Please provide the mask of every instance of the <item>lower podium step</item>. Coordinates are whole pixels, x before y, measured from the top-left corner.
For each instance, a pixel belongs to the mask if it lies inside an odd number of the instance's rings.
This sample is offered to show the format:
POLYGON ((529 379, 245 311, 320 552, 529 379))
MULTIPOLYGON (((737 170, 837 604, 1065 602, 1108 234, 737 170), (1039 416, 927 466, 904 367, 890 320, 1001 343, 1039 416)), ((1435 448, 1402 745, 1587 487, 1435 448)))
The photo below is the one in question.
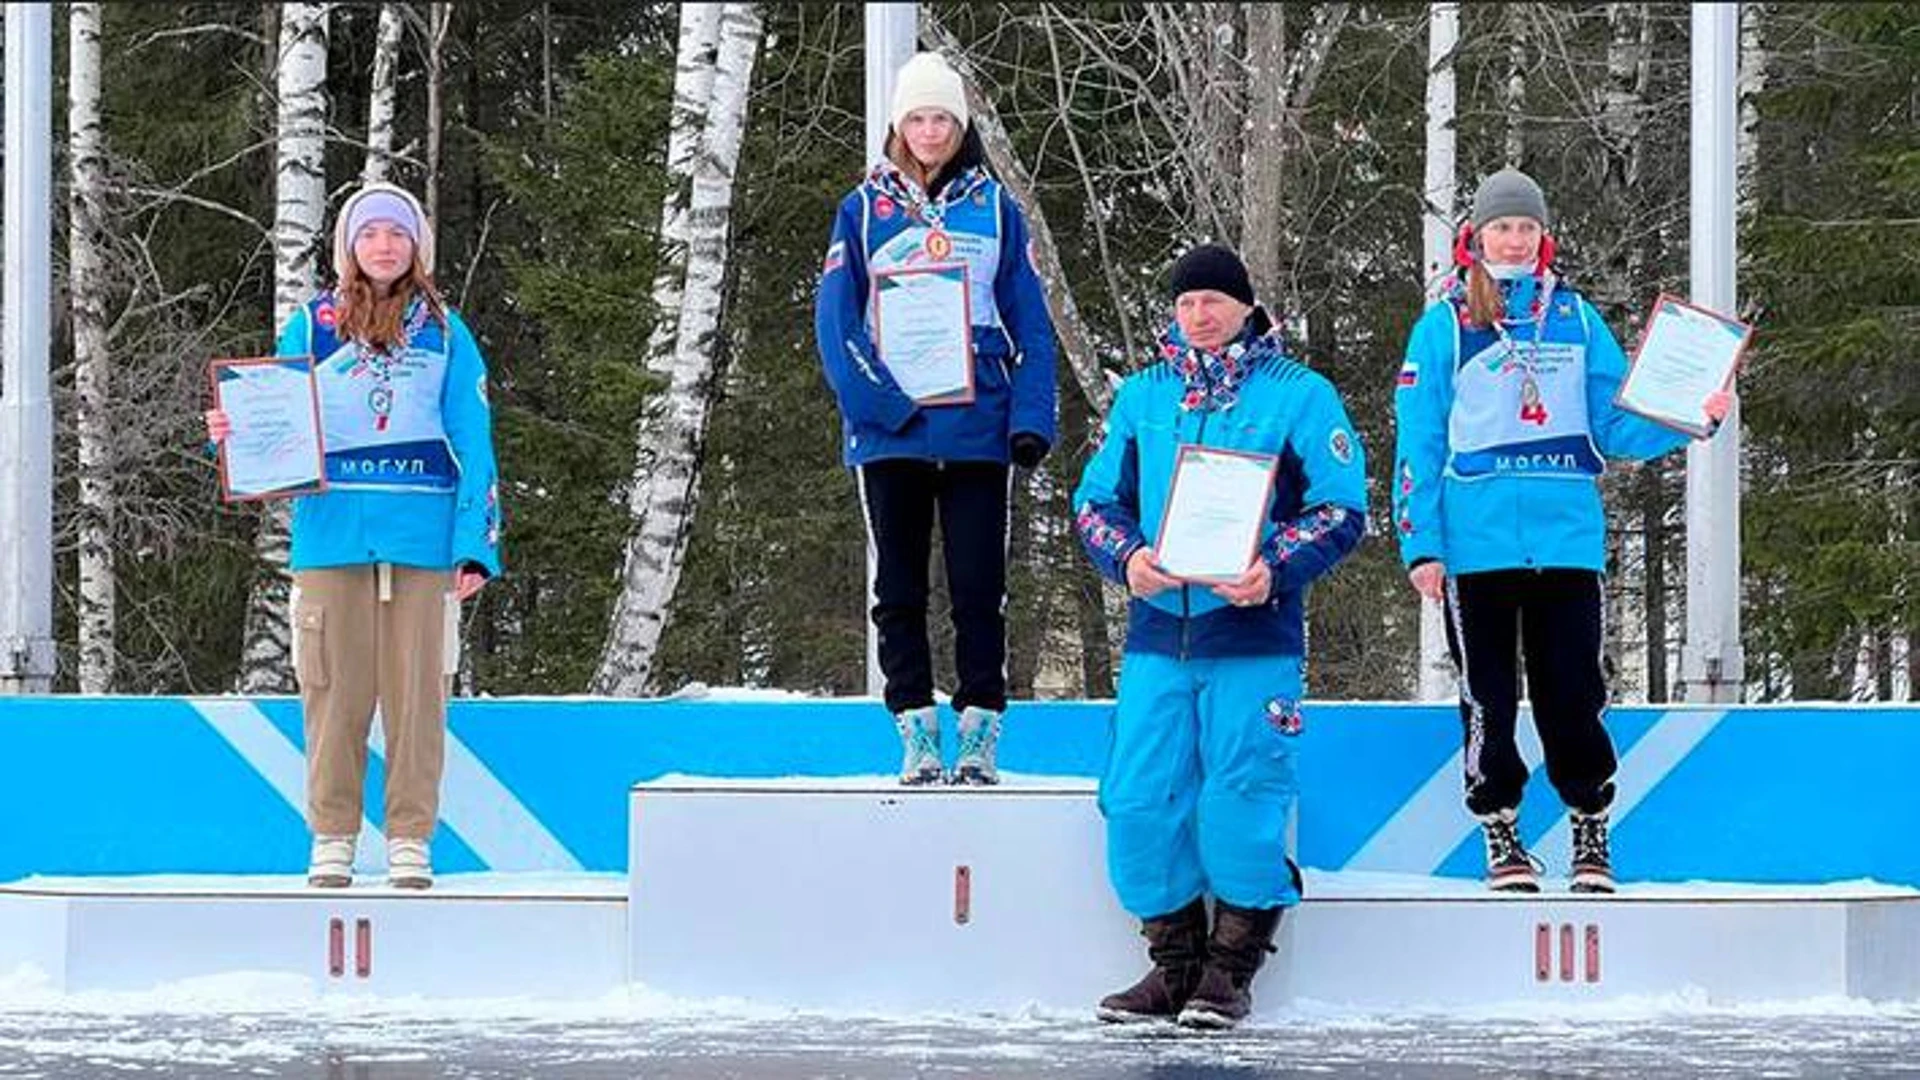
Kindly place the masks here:
POLYGON ((42 978, 56 991, 146 991, 213 976, 260 974, 304 978, 316 992, 447 998, 578 998, 604 995, 626 984, 624 881, 616 875, 457 875, 443 878, 430 893, 405 893, 385 888, 314 890, 292 877, 227 877, 30 879, 0 887, 0 976, 42 978))
MULTIPOLYGON (((665 994, 834 1010, 995 1012, 1027 1008, 1086 1009, 1145 970, 1143 941, 1111 896, 1104 872, 1104 832, 1090 782, 1012 782, 995 789, 904 789, 884 780, 710 781, 672 779, 636 786, 631 797, 630 974, 635 981, 665 994)), ((1851 996, 1881 999, 1920 999, 1920 893, 1870 884, 1827 886, 1633 885, 1611 898, 1588 899, 1551 891, 1535 898, 1494 896, 1472 882, 1309 871, 1306 903, 1284 921, 1277 952, 1255 984, 1256 1012, 1270 1016, 1300 1001, 1371 1007, 1453 1006, 1677 994, 1718 1003, 1851 996)))

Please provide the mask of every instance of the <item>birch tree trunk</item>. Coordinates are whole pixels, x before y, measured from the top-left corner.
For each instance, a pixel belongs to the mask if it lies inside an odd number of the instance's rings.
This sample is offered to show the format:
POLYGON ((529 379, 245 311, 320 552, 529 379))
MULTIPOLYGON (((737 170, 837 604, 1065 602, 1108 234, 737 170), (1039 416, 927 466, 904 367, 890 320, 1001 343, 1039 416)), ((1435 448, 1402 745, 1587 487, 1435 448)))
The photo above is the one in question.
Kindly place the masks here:
POLYGON ((115 502, 109 408, 113 398, 107 308, 106 218, 103 201, 105 166, 100 114, 101 90, 101 4, 73 3, 70 7, 69 133, 71 162, 69 269, 77 389, 78 497, 78 686, 82 693, 104 693, 112 689, 116 652, 115 570, 112 540, 115 502))
MULTIPOLYGON (((1120 327, 1122 355, 1131 360, 1144 355, 1144 348, 1135 332, 1118 259, 1112 253, 1105 215, 1100 208, 1099 193, 1078 134, 1055 29, 1058 14, 1056 5, 1046 4, 1041 6, 1041 19, 1047 37, 1060 127, 1072 156, 1086 200, 1086 224, 1093 232, 1108 296, 1120 327)), ((1050 246, 1049 253, 1057 265, 1057 254, 1050 246)), ((1034 202, 1034 214, 1040 213, 1040 207, 1034 202)))
POLYGON ((1508 64, 1502 102, 1505 119, 1505 165, 1521 169, 1524 152, 1524 110, 1526 94, 1526 52, 1525 37, 1530 5, 1519 3, 1505 4, 1504 15, 1508 37, 1508 64))
POLYGON ((628 503, 634 525, 626 547, 622 586, 593 688, 599 693, 632 696, 644 693, 680 574, 698 490, 700 460, 719 339, 718 328, 727 264, 730 213, 753 66, 762 36, 761 16, 753 4, 727 4, 721 19, 720 38, 707 121, 696 158, 687 219, 687 278, 681 305, 669 385, 660 395, 663 408, 644 412, 637 440, 639 462, 651 465, 636 475, 628 503))
POLYGON ((1287 111, 1285 28, 1285 4, 1250 3, 1244 4, 1246 25, 1246 120, 1241 160, 1242 230, 1240 249, 1257 297, 1271 307, 1280 301, 1280 272, 1283 186, 1287 111))
POLYGON ((428 83, 427 90, 427 178, 425 186, 425 207, 430 221, 438 228, 444 120, 444 64, 445 42, 450 29, 451 4, 437 1, 429 4, 429 22, 427 56, 428 83))
MULTIPOLYGON (((1288 180, 1297 158, 1291 153, 1294 133, 1303 129, 1303 115, 1307 111, 1334 46, 1348 18, 1350 7, 1346 2, 1314 5, 1314 18, 1288 63, 1279 86, 1284 105, 1278 134, 1266 150, 1278 159, 1270 168, 1275 182, 1281 186, 1277 207, 1288 206, 1288 180)), ((1273 293, 1268 299, 1278 318, 1302 310, 1297 273, 1283 286, 1279 266, 1279 252, 1303 250, 1297 225, 1291 224, 1285 212, 1278 213, 1273 226, 1278 234, 1271 241, 1248 232, 1251 239, 1265 248, 1270 244, 1275 258, 1273 293)), ((1319 311, 1309 316, 1307 346, 1311 357, 1323 361, 1334 354, 1333 321, 1329 312, 1319 311)))
MULTIPOLYGON (((1429 300, 1434 298, 1451 265, 1452 234, 1456 210, 1456 93, 1455 70, 1459 29, 1459 4, 1443 1, 1429 6, 1429 55, 1426 88, 1426 154, 1424 179, 1423 250, 1423 280, 1429 300)), ((1454 693, 1453 675, 1447 647, 1441 604, 1421 598, 1420 647, 1416 672, 1416 692, 1422 701, 1444 700, 1454 693)))
MULTIPOLYGON (((314 3, 286 4, 281 17, 281 54, 278 74, 277 203, 275 226, 275 296, 273 322, 276 331, 318 285, 318 257, 326 200, 323 156, 326 121, 327 5, 314 3)), ((288 539, 289 507, 278 500, 262 515, 255 545, 260 566, 248 600, 239 686, 243 693, 289 692, 294 688, 290 660, 288 539)))
POLYGON ((397 72, 404 26, 400 3, 389 2, 382 5, 376 40, 369 104, 366 163, 362 173, 362 182, 382 181, 388 179, 392 164, 393 154, 397 72))
MULTIPOLYGON (((1648 239, 1641 226, 1640 182, 1652 47, 1650 11, 1645 3, 1612 3, 1606 7, 1609 29, 1605 82, 1597 96, 1603 144, 1602 204, 1619 240, 1599 268, 1595 300, 1616 322, 1633 314, 1645 273, 1648 239)), ((1664 700, 1665 690, 1667 607, 1665 560, 1669 546, 1665 534, 1669 495, 1665 478, 1666 466, 1659 461, 1647 463, 1638 482, 1619 491, 1637 505, 1640 529, 1615 533, 1609 539, 1616 569, 1609 582, 1607 624, 1612 630, 1603 646, 1612 663, 1619 700, 1664 700)))
MULTIPOLYGON (((686 3, 681 6, 674 90, 667 149, 667 188, 662 207, 658 267, 652 290, 655 318, 644 361, 647 370, 663 377, 669 376, 674 358, 687 262, 687 224, 688 202, 695 171, 695 158, 706 126, 715 77, 723 3, 686 3)), ((639 472, 648 471, 648 463, 641 461, 639 472)))
POLYGON ((1907 701, 1920 701, 1920 648, 1914 648, 1920 641, 1920 623, 1907 622, 1907 631, 1903 636, 1907 649, 1903 663, 1903 670, 1907 675, 1907 701))
MULTIPOLYGON (((1737 222, 1744 227, 1753 220, 1758 204, 1757 171, 1760 147, 1758 99, 1766 89, 1770 57, 1765 46, 1765 26, 1771 4, 1750 2, 1740 4, 1740 38, 1737 89, 1739 103, 1736 151, 1737 222)), ((1748 250, 1749 245, 1742 245, 1741 250, 1748 250)))
POLYGON ((970 114, 992 168, 1027 216, 1034 267, 1043 284, 1048 308, 1060 346, 1075 381, 1097 415, 1105 415, 1113 390, 1100 368, 1092 337, 1074 299, 1045 212, 1038 200, 1031 173, 1018 158, 992 101, 980 90, 979 78, 957 39, 927 11, 922 14, 922 36, 940 50, 963 77, 968 89, 970 114))

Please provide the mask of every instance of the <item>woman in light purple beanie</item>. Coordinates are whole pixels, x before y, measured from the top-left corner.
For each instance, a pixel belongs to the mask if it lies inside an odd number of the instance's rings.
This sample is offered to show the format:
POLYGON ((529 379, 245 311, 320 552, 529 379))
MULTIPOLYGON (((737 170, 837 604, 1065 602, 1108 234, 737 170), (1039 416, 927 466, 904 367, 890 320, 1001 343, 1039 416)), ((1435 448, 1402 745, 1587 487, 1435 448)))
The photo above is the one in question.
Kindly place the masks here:
MULTIPOLYGON (((472 333, 434 288, 432 226, 417 200, 402 188, 376 182, 351 193, 339 209, 332 240, 337 285, 302 303, 283 327, 275 353, 312 362, 325 450, 325 489, 293 498, 290 566, 294 572, 293 649, 304 720, 311 851, 307 879, 313 887, 338 888, 351 884, 363 810, 370 727, 377 706, 386 739, 385 822, 388 880, 397 887, 423 889, 432 885, 430 845, 436 821, 443 764, 448 678, 457 649, 458 605, 500 571, 500 520, 485 364, 472 333)), ((220 440, 248 419, 214 410, 207 417, 210 438, 220 440)))

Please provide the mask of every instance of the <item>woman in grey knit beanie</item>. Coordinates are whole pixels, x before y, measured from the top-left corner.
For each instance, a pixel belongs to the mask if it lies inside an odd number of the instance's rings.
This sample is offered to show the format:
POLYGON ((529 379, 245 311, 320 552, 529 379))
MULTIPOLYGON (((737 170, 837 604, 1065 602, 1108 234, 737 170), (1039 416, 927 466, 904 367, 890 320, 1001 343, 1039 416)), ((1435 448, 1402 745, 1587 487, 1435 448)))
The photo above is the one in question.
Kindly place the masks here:
MULTIPOLYGON (((1392 488, 1395 528, 1413 589, 1444 607, 1450 648, 1459 674, 1467 807, 1483 823, 1489 887, 1504 891, 1538 892, 1540 869, 1519 834, 1517 812, 1529 771, 1516 746, 1515 729, 1522 662, 1550 781, 1571 815, 1571 880, 1574 891, 1613 892, 1608 815, 1614 796, 1615 750, 1602 720, 1609 696, 1602 664, 1606 520, 1597 481, 1609 460, 1646 460, 1680 449, 1688 437, 1621 409, 1613 400, 1629 365, 1617 341, 1593 306, 1556 276, 1546 196, 1531 176, 1505 168, 1482 181, 1456 245, 1457 272, 1413 329, 1395 392, 1396 458, 1392 488)), ((1716 422, 1732 404, 1723 393, 1707 409, 1716 422)))

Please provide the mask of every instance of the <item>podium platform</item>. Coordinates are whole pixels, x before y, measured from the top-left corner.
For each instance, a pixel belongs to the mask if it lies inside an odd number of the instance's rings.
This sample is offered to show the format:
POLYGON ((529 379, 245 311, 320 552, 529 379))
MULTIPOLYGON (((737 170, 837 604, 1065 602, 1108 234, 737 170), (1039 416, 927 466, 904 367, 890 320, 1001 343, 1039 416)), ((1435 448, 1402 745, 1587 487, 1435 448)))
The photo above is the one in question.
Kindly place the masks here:
MULTIPOLYGON (((1104 831, 1089 781, 1014 778, 997 789, 903 789, 881 780, 743 782, 669 779, 638 786, 631 795, 630 977, 670 996, 721 997, 820 1009, 997 1012, 1029 1008, 1081 1010, 1140 975, 1146 964, 1135 922, 1116 906, 1104 875, 1104 831)), ((1561 880, 1537 898, 1494 895, 1473 882, 1404 875, 1308 871, 1305 903, 1284 920, 1277 954, 1258 978, 1255 1008, 1269 1018, 1300 1002, 1388 1008, 1578 1001, 1683 993, 1725 1003, 1845 996, 1885 1000, 1920 998, 1920 893, 1868 883, 1820 886, 1628 885, 1612 898, 1576 897, 1561 880)))
MULTIPOLYGON (((304 978, 319 995, 444 998, 597 998, 635 984, 673 999, 868 1015, 1088 1012, 1100 996, 1137 978, 1146 962, 1135 924, 1114 902, 1104 874, 1104 832, 1091 781, 1011 777, 998 789, 902 789, 888 779, 700 780, 667 777, 629 790, 629 872, 445 874, 428 893, 405 893, 369 882, 344 891, 311 890, 297 876, 38 877, 0 886, 0 977, 36 972, 53 992, 156 990, 217 975, 266 974, 304 978)), ((1257 1017, 1272 1021, 1307 1003, 1389 1010, 1676 997, 1714 1005, 1833 998, 1920 1001, 1920 891, 1865 882, 1805 886, 1631 883, 1613 898, 1574 896, 1557 880, 1538 898, 1492 895, 1466 879, 1308 868, 1305 904, 1290 913, 1256 989, 1257 1017)))
POLYGON ((245 973, 303 977, 320 993, 443 998, 528 997, 570 999, 600 996, 625 984, 625 882, 619 874, 472 874, 445 878, 428 892, 408 892, 370 883, 343 890, 310 890, 298 876, 191 876, 36 878, 0 886, 0 974, 31 968, 55 991, 144 991, 207 977, 245 973))

